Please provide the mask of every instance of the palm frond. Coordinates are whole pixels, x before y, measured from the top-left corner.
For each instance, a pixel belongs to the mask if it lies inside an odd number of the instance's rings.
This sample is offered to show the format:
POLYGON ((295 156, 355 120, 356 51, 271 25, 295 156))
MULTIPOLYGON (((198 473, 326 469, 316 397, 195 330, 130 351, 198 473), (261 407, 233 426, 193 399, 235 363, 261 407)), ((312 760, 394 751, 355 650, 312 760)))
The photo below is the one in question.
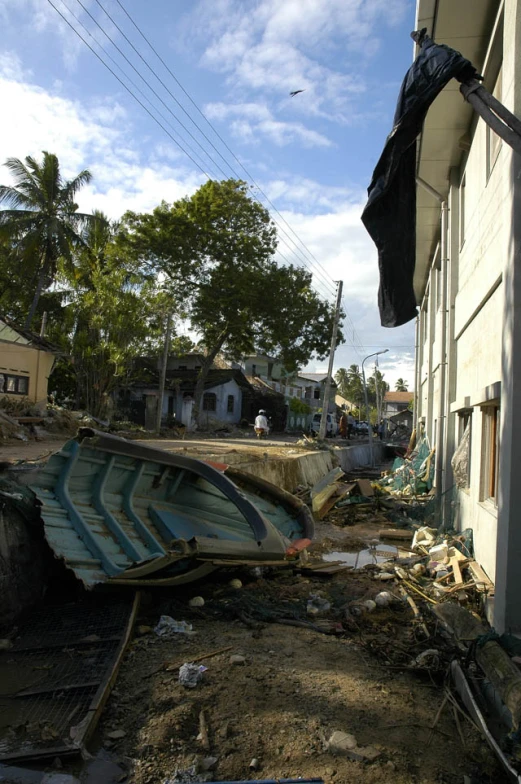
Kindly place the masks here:
POLYGON ((0 204, 7 204, 14 209, 21 208, 28 208, 33 207, 33 201, 25 194, 16 188, 9 186, 0 186, 0 204))
POLYGON ((92 175, 89 170, 85 169, 78 174, 74 179, 67 182, 63 187, 62 191, 64 198, 73 200, 77 192, 85 185, 90 183, 92 179, 92 175))

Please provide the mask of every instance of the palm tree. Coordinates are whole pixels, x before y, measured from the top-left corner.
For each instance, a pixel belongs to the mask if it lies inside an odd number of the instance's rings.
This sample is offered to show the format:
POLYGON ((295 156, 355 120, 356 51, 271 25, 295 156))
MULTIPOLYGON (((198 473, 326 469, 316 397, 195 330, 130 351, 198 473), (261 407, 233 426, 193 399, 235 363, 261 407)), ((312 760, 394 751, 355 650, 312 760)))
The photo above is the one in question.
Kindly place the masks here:
POLYGON ((404 379, 400 378, 396 381, 395 388, 395 390, 400 392, 404 392, 408 391, 408 384, 404 379))
POLYGON ((73 250, 84 245, 82 233, 95 219, 90 215, 79 213, 75 198, 80 188, 91 181, 92 175, 88 170, 84 170, 71 180, 66 181, 62 178, 58 159, 56 155, 43 151, 43 160, 39 162, 31 156, 25 157, 25 163, 16 158, 9 158, 5 164, 15 181, 14 186, 0 186, 0 204, 6 204, 10 208, 0 211, 0 236, 7 237, 16 249, 24 265, 32 264, 38 278, 35 292, 24 327, 30 328, 42 291, 52 285, 56 277, 60 258, 71 267, 73 250))

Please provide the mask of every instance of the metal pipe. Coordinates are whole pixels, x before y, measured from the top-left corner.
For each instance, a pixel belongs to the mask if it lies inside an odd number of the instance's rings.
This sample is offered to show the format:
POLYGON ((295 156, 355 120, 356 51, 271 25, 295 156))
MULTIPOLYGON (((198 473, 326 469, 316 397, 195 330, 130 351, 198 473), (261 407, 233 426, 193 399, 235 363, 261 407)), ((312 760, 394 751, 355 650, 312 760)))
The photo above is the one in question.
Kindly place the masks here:
POLYGON ((436 497, 438 510, 441 515, 441 528, 444 529, 445 525, 444 512, 442 508, 444 465, 443 458, 446 451, 444 442, 446 435, 446 429, 445 424, 447 413, 445 409, 445 397, 447 358, 447 316, 448 255, 447 251, 448 241, 448 204, 446 200, 441 203, 441 228, 440 251, 442 271, 441 280, 442 290, 441 313, 441 343, 439 399, 438 414, 438 424, 436 440, 436 467, 435 471, 436 481, 436 497))

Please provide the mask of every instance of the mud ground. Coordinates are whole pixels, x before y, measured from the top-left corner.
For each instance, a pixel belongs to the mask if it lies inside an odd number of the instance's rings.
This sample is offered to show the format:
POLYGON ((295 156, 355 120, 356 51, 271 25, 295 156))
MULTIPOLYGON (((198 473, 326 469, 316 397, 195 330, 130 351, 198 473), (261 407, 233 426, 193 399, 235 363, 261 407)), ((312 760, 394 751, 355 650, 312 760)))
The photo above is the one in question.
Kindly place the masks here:
MULTIPOLYGON (((206 780, 189 777, 188 771, 206 772, 209 781, 322 776, 325 782, 383 784, 463 784, 464 776, 478 775, 486 784, 504 783, 504 775, 480 735, 462 718, 459 731, 451 710, 445 710, 433 731, 431 727, 442 701, 447 660, 432 670, 408 670, 418 652, 439 645, 434 626, 428 625, 434 637, 427 643, 414 625, 409 608, 399 603, 353 619, 346 610, 351 602, 371 598, 390 585, 375 579, 372 569, 342 572, 329 579, 278 570, 259 575, 248 571, 220 573, 213 582, 187 588, 173 597, 147 595, 139 621, 140 631, 129 649, 100 726, 100 743, 125 761, 133 784, 206 780), (328 741, 334 731, 351 733, 373 759, 359 761, 328 750, 328 741), (208 668, 196 688, 187 689, 178 682, 178 665, 222 648, 230 650, 201 661, 208 668), (196 634, 160 639, 152 630, 162 613, 192 623, 196 634), (310 594, 319 591, 332 604, 329 611, 313 622, 317 629, 284 623, 307 623, 306 606, 310 594), (200 737, 200 715, 203 710, 208 737, 206 748, 200 737), (206 599, 202 608, 189 608, 188 601, 197 594, 206 599), (339 634, 320 633, 324 625, 341 630, 339 634), (230 656, 244 656, 244 663, 232 664, 230 656), (231 578, 241 579, 241 589, 229 585, 231 578), (173 663, 175 669, 165 672, 164 663, 173 663), (123 737, 110 739, 113 732, 123 737)), ((364 521, 346 530, 327 523, 320 524, 312 558, 330 550, 354 550, 375 535, 378 525, 364 521)))

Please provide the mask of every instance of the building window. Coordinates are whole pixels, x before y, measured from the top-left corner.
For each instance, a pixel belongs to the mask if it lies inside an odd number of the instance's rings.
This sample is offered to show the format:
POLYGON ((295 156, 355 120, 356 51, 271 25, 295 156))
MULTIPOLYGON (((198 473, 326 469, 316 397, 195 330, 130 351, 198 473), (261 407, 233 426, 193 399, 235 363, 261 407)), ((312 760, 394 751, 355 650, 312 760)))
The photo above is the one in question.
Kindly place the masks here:
MULTIPOLYGON (((487 124, 486 128, 487 180, 489 179, 499 154, 501 147, 501 139, 487 124)), ((500 101, 502 100, 502 70, 500 70, 494 87, 492 93, 493 97, 500 101)))
POLYGON ((490 405, 482 409, 482 452, 481 475, 481 501, 492 500, 497 506, 497 494, 499 467, 499 448, 500 426, 500 408, 496 405, 490 405))
POLYGON ((464 410, 459 412, 458 417, 458 447, 452 463, 457 486, 463 489, 470 489, 471 463, 472 425, 472 410, 464 410), (453 461, 457 459, 456 463, 453 461))
POLYGON ((178 370, 182 371, 186 371, 188 369, 186 365, 179 365, 178 370))
POLYGON ((203 397, 203 410, 205 411, 216 412, 216 393, 205 393, 203 397))
POLYGON ((29 378, 25 376, 18 376, 4 373, 0 375, 0 394, 4 393, 24 395, 28 395, 29 382, 29 378))
POLYGON ((313 395, 314 399, 319 400, 320 398, 320 389, 315 387, 313 395))
POLYGON ((234 395, 228 395, 227 402, 227 412, 229 413, 233 413, 234 411, 234 404, 235 400, 234 395))

